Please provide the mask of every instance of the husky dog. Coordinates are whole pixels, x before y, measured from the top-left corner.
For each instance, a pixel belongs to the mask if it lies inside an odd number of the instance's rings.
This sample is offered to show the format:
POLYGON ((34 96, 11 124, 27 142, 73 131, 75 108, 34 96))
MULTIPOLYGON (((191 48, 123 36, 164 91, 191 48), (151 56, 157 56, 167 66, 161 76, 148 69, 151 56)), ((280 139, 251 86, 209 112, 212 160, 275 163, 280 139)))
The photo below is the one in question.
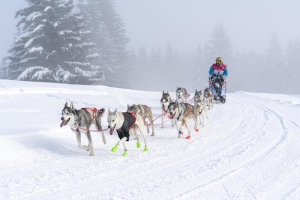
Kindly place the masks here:
POLYGON ((186 102, 187 98, 191 95, 188 94, 186 89, 181 87, 177 87, 176 92, 176 101, 182 100, 180 101, 182 102, 186 102))
POLYGON ((134 135, 136 137, 137 141, 136 146, 137 144, 137 148, 140 148, 141 146, 137 132, 138 128, 140 132, 144 139, 145 145, 144 152, 148 151, 148 149, 146 139, 144 133, 143 126, 144 128, 144 122, 142 118, 139 114, 135 113, 123 112, 117 112, 117 108, 114 112, 111 112, 109 108, 108 113, 108 117, 107 119, 108 123, 108 127, 110 130, 110 135, 112 135, 115 128, 116 129, 120 140, 112 149, 112 153, 117 151, 120 144, 123 144, 125 150, 123 154, 123 156, 127 156, 128 155, 126 145, 125 147, 125 142, 130 140, 129 139, 130 135, 134 135))
POLYGON ((196 102, 195 100, 194 109, 193 111, 195 116, 197 116, 197 122, 199 117, 199 124, 203 126, 204 128, 204 114, 208 120, 208 117, 206 107, 202 100, 197 100, 196 102), (202 121, 201 119, 202 117, 202 121))
POLYGON ((196 103, 198 101, 202 101, 203 100, 202 97, 202 90, 198 91, 197 92, 197 88, 196 90, 193 98, 194 99, 194 103, 196 103))
MULTIPOLYGON (((169 93, 169 92, 164 93, 164 91, 163 91, 161 100, 162 110, 162 123, 161 128, 164 128, 164 116, 169 113, 167 111, 168 109, 168 105, 172 102, 171 97, 169 93)), ((174 127, 174 121, 175 120, 171 119, 172 127, 174 127)))
POLYGON ((208 105, 208 109, 209 111, 212 107, 213 109, 213 100, 214 96, 213 92, 211 88, 206 87, 204 91, 203 97, 204 103, 207 103, 208 105))
POLYGON ((176 127, 177 127, 178 135, 178 137, 179 139, 181 135, 183 135, 182 129, 184 125, 185 125, 188 130, 188 136, 185 138, 190 140, 191 132, 189 128, 189 119, 191 118, 194 120, 195 124, 195 129, 198 133, 198 126, 197 119, 197 115, 194 114, 194 106, 187 103, 171 102, 168 107, 168 112, 169 112, 172 119, 174 119, 176 127), (181 125, 179 129, 178 129, 177 121, 181 121, 181 125))
POLYGON ((64 126, 68 124, 73 132, 76 134, 78 145, 78 147, 85 150, 90 151, 90 156, 94 156, 94 148, 90 132, 90 127, 93 123, 99 132, 100 131, 102 135, 102 140, 105 145, 106 143, 106 139, 103 131, 101 131, 102 129, 101 122, 101 118, 106 109, 102 108, 99 111, 95 108, 81 108, 80 110, 76 110, 73 105, 73 103, 70 104, 70 107, 68 107, 68 103, 65 103, 65 105, 62 111, 62 114, 60 127, 64 126), (87 136, 88 142, 88 146, 82 145, 81 144, 81 133, 83 133, 87 136))
POLYGON ((152 113, 151 108, 146 105, 137 104, 139 105, 134 104, 131 106, 127 105, 127 112, 134 112, 138 114, 143 118, 144 122, 144 123, 147 127, 147 133, 149 133, 149 126, 152 125, 152 135, 150 136, 155 136, 154 130, 153 117, 152 113), (149 119, 150 124, 148 125, 149 124, 145 121, 147 117, 148 121, 149 119))

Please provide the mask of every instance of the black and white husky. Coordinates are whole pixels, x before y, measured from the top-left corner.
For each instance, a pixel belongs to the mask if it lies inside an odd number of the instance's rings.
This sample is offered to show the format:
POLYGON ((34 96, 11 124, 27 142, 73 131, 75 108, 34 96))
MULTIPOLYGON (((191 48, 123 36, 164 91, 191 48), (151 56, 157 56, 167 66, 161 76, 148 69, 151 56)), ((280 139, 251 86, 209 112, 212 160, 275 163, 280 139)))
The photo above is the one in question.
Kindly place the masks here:
POLYGON ((106 140, 103 130, 102 132, 101 119, 105 110, 104 108, 98 110, 95 108, 81 108, 80 110, 76 110, 72 102, 69 107, 67 102, 65 105, 63 109, 62 110, 62 114, 60 127, 64 126, 68 124, 73 132, 76 134, 78 145, 78 147, 85 150, 90 151, 90 156, 94 156, 94 148, 90 132, 90 128, 93 123, 99 132, 101 132, 102 136, 103 143, 106 144, 106 140), (81 133, 83 133, 87 136, 88 142, 88 146, 82 145, 81 144, 81 133))
POLYGON ((115 152, 117 151, 120 144, 123 144, 124 148, 125 152, 124 150, 123 156, 127 156, 128 155, 126 146, 125 145, 126 141, 130 141, 129 140, 130 135, 135 136, 137 140, 137 148, 140 148, 141 146, 137 132, 138 128, 140 132, 144 139, 145 145, 144 152, 148 151, 147 143, 144 132, 143 128, 144 126, 144 122, 142 118, 139 114, 127 112, 117 112, 117 109, 113 112, 112 113, 109 108, 108 113, 108 117, 107 119, 108 123, 108 127, 110 131, 111 136, 116 128, 120 141, 112 148, 111 152, 115 152))
POLYGON ((191 135, 191 132, 189 128, 189 119, 193 119, 195 123, 195 131, 199 132, 198 131, 198 128, 197 117, 194 113, 194 106, 187 103, 171 102, 168 107, 168 111, 171 117, 172 120, 173 118, 178 132, 178 137, 179 139, 181 135, 183 135, 182 129, 185 125, 188 130, 188 135, 186 138, 186 139, 190 139, 191 135), (179 121, 180 121, 181 123, 181 125, 179 129, 177 123, 179 121))
POLYGON ((147 127, 147 133, 149 133, 149 127, 151 124, 152 128, 152 135, 150 136, 155 136, 154 130, 153 117, 151 108, 149 106, 140 104, 134 104, 130 106, 128 104, 127 107, 127 112, 134 112, 138 114, 143 118, 145 126, 147 127), (146 117, 149 121, 151 123, 148 125, 146 121, 146 117))
POLYGON ((197 116, 197 122, 199 118, 199 124, 203 126, 204 128, 204 118, 206 117, 208 120, 207 109, 206 111, 206 106, 202 100, 198 100, 194 102, 194 109, 193 111, 195 116, 197 116))
POLYGON ((206 87, 204 91, 203 98, 204 103, 207 103, 208 107, 208 109, 209 111, 212 107, 213 109, 213 100, 214 96, 213 92, 211 88, 206 87))
POLYGON ((203 101, 202 92, 202 90, 198 91, 197 92, 197 88, 196 90, 193 98, 194 99, 194 103, 198 102, 199 101, 203 101))
POLYGON ((176 101, 182 100, 180 101, 182 102, 186 102, 188 97, 191 95, 189 94, 188 94, 186 89, 181 87, 177 87, 176 92, 176 101))
MULTIPOLYGON (((162 120, 161 128, 164 128, 164 116, 168 114, 168 105, 172 102, 171 97, 169 93, 170 92, 166 92, 166 94, 163 90, 162 95, 160 102, 161 100, 162 116, 161 118, 162 120)), ((175 123, 174 125, 174 121, 175 120, 171 119, 172 127, 174 127, 175 123)))

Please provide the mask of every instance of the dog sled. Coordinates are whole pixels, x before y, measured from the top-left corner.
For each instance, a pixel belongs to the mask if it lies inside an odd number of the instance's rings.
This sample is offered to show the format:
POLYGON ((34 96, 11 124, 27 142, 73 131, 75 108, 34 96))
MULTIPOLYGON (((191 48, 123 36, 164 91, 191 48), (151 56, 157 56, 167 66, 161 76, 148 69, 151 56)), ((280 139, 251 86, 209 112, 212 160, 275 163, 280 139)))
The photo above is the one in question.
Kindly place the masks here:
POLYGON ((213 90, 214 96, 214 100, 218 102, 225 103, 226 101, 226 82, 222 76, 220 75, 214 75, 209 78, 209 87, 213 90))

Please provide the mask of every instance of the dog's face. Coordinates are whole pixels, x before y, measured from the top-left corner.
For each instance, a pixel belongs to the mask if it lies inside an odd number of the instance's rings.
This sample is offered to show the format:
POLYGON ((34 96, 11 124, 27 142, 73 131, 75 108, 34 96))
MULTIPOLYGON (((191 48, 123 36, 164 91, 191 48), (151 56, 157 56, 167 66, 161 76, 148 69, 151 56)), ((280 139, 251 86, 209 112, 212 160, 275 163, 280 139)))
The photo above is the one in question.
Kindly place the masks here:
POLYGON ((179 99, 183 96, 183 89, 180 87, 176 89, 176 94, 179 99))
POLYGON ((128 104, 127 108, 127 112, 132 112, 139 113, 140 110, 139 109, 137 105, 135 104, 131 105, 133 106, 129 106, 128 104))
POLYGON ((62 115, 61 119, 62 121, 60 125, 60 127, 67 125, 71 118, 74 118, 75 110, 74 105, 73 107, 73 103, 70 104, 70 107, 68 107, 68 103, 67 102, 62 110, 62 115))
POLYGON ((170 117, 172 120, 178 111, 179 109, 179 103, 177 102, 171 102, 168 107, 168 112, 170 115, 170 117))
POLYGON ((110 135, 112 135, 114 130, 116 126, 118 121, 117 114, 117 109, 113 112, 110 111, 110 108, 108 111, 108 117, 107 119, 108 123, 108 127, 110 130, 110 135))
POLYGON ((211 92, 210 88, 206 88, 204 91, 204 97, 208 98, 211 97, 211 92))
POLYGON ((163 92, 163 94, 161 100, 162 107, 164 111, 167 111, 168 107, 168 106, 171 102, 171 98, 168 92, 166 93, 163 92))
POLYGON ((196 90, 194 97, 194 101, 196 102, 197 101, 201 101, 202 97, 202 90, 198 91, 196 90))

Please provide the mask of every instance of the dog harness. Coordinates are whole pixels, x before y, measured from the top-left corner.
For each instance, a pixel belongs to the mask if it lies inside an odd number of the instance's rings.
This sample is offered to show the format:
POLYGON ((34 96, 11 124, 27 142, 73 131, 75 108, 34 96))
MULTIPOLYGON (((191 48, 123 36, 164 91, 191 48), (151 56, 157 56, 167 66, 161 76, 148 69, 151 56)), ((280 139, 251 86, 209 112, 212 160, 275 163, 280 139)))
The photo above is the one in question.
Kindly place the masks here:
MULTIPOLYGON (((133 124, 129 127, 129 130, 133 127, 136 121, 136 113, 134 112, 122 112, 123 116, 125 114, 129 114, 133 116, 134 120, 133 124)), ((123 126, 122 124, 121 128, 117 129, 118 131, 123 132, 122 129, 125 124, 125 120, 124 119, 123 126)), ((124 117, 125 119, 125 116, 124 117)))
POLYGON ((104 108, 102 108, 99 110, 95 108, 82 108, 86 111, 89 112, 92 118, 92 120, 93 122, 95 118, 97 114, 97 113, 102 112, 104 112, 104 108))

